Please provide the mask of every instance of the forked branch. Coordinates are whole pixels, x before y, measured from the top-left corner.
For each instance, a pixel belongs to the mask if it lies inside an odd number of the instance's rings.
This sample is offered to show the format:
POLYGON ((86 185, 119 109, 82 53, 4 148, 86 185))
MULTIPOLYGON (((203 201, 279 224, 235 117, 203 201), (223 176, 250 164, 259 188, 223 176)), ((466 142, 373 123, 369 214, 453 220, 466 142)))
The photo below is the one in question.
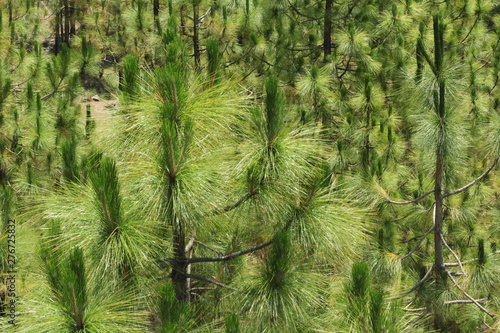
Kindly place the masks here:
POLYGON ((457 261, 458 265, 459 265, 462 272, 466 277, 467 275, 467 274, 464 269, 464 268, 460 259, 457 255, 451 248, 447 243, 445 240, 443 235, 441 233, 441 239, 446 248, 450 251, 457 261))
POLYGON ((450 278, 453 282, 456 287, 473 303, 482 311, 485 313, 494 320, 498 320, 498 317, 497 317, 486 309, 475 299, 466 292, 457 282, 450 273, 450 272, 447 271, 447 273, 450 278))

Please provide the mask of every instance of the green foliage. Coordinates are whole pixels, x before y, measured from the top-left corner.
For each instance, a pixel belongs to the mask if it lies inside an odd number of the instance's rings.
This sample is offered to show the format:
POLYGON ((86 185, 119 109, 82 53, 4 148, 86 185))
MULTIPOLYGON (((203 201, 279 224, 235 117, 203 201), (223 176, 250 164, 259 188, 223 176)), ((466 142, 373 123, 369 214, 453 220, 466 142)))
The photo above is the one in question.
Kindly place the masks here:
MULTIPOLYGON (((0 212, 4 230, 9 219, 16 219, 18 332, 301 332, 324 331, 361 332, 486 332, 499 328, 492 316, 499 312, 499 255, 498 157, 500 153, 499 8, 492 0, 444 2, 367 0, 283 1, 218 0, 174 1, 30 1, 8 0, 0 12, 0 212)), ((0 234, 4 271, 8 249, 5 231, 0 234)), ((13 329, 1 320, 0 332, 13 329)))
POLYGON ((208 59, 207 69, 208 77, 216 80, 219 75, 219 72, 221 64, 221 54, 219 48, 219 41, 213 38, 209 38, 206 43, 207 53, 207 61, 208 59))
POLYGON ((139 91, 139 58, 136 56, 131 54, 126 56, 123 60, 123 71, 122 80, 120 83, 120 89, 130 98, 134 97, 139 91))
POLYGON ((236 333, 240 332, 240 325, 239 316, 233 313, 231 313, 225 316, 225 332, 228 333, 236 333))
POLYGON ((61 146, 61 152, 63 163, 63 176, 66 181, 71 182, 75 182, 79 180, 79 163, 77 155, 77 149, 78 141, 74 138, 68 141, 64 141, 61 146))
POLYGON ((352 265, 352 269, 349 277, 344 286, 344 292, 346 305, 344 309, 344 313, 339 316, 337 324, 341 326, 345 332, 401 332, 406 330, 413 331, 417 329, 406 327, 405 326, 401 316, 401 312, 395 304, 391 304, 386 301, 384 291, 374 286, 371 281, 370 271, 367 262, 357 262, 352 265))
POLYGON ((320 303, 320 277, 310 271, 306 265, 293 265, 290 236, 287 231, 276 234, 271 251, 255 276, 251 276, 245 284, 242 301, 242 314, 248 319, 252 318, 252 322, 246 321, 254 330, 259 330, 267 329, 274 332, 278 332, 283 330, 292 331, 303 330, 311 321, 311 313, 320 303))
POLYGON ((158 322, 156 330, 158 332, 164 333, 179 332, 189 332, 194 328, 195 324, 191 317, 192 316, 189 304, 177 300, 176 297, 174 288, 171 283, 163 283, 160 288, 158 295, 159 295, 158 302, 158 311, 157 318, 158 322))

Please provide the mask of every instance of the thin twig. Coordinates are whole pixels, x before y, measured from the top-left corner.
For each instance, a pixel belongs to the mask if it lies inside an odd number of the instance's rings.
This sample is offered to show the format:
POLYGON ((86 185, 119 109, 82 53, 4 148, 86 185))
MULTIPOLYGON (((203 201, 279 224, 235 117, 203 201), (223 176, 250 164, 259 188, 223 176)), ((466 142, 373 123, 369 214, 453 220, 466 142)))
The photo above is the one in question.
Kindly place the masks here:
POLYGON ((424 307, 422 308, 413 309, 409 308, 405 308, 402 310, 409 312, 420 312, 426 310, 426 308, 424 307))
POLYGON ((196 243, 203 246, 212 251, 219 254, 223 254, 223 252, 212 247, 208 245, 197 240, 195 240, 195 244, 196 243))
POLYGON ((240 251, 218 257, 199 257, 189 258, 185 260, 188 264, 192 263, 203 262, 210 262, 227 261, 243 255, 257 251, 268 246, 273 243, 274 239, 272 239, 265 242, 245 250, 240 251))
POLYGON ((471 300, 459 300, 445 301, 444 304, 468 304, 476 302, 479 303, 483 303, 487 301, 489 299, 487 298, 481 298, 483 299, 471 300))
MULTIPOLYGON (((255 246, 247 249, 222 256, 218 257, 201 257, 187 258, 182 260, 183 263, 189 264, 201 262, 214 262, 227 261, 243 255, 257 251, 263 248, 268 246, 273 243, 274 239, 272 239, 265 242, 255 246)), ((172 265, 179 262, 179 259, 169 258, 160 258, 155 260, 160 263, 160 267, 164 268, 166 263, 172 265)))

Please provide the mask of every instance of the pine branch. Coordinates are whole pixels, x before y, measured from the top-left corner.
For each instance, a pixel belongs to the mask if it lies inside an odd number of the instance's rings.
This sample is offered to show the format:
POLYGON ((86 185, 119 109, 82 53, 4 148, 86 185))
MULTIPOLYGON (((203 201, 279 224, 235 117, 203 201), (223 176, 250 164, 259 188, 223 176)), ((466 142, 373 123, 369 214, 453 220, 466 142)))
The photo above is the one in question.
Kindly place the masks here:
MULTIPOLYGON (((445 267, 456 267, 461 265, 458 263, 445 263, 445 267)), ((476 258, 461 262, 462 265, 474 262, 478 260, 477 258, 476 258)), ((497 255, 495 254, 500 254, 500 251, 495 251, 488 255, 490 256, 497 255)))
POLYGON ((213 214, 216 215, 220 215, 230 211, 238 207, 247 200, 256 194, 256 192, 249 192, 247 193, 237 201, 235 203, 228 205, 222 209, 217 209, 213 211, 213 214))
POLYGON ((494 168, 498 162, 500 158, 500 157, 497 157, 489 168, 482 174, 477 178, 468 184, 454 191, 449 193, 443 194, 443 198, 457 194, 462 192, 466 190, 474 185, 479 181, 486 177, 494 168))
POLYGON ((459 300, 445 301, 444 304, 468 304, 476 302, 479 303, 483 303, 487 301, 489 299, 487 298, 481 298, 483 299, 471 300, 459 300))
POLYGON ((496 321, 499 319, 495 315, 491 313, 486 309, 475 299, 466 292, 457 282, 450 273, 450 272, 447 271, 447 273, 450 278, 453 282, 456 287, 473 303, 482 311, 492 318, 492 319, 496 321))
MULTIPOLYGON (((250 248, 240 251, 221 256, 217 257, 199 257, 187 258, 183 260, 183 263, 188 264, 196 263, 201 262, 213 262, 228 261, 243 255, 257 251, 268 246, 273 243, 274 239, 272 239, 265 242, 250 248)), ((174 264, 178 263, 178 260, 171 258, 161 258, 155 260, 160 263, 160 267, 163 268, 167 266, 165 264, 175 265, 174 264)))
POLYGON ((394 300, 399 299, 411 293, 419 288, 429 277, 432 271, 434 270, 434 266, 431 266, 429 270, 426 273, 423 278, 408 291, 400 295, 395 297, 389 298, 390 300, 394 300))
POLYGON ((216 249, 208 245, 197 240, 195 240, 195 244, 196 243, 203 246, 212 251, 219 254, 223 254, 223 252, 216 249))

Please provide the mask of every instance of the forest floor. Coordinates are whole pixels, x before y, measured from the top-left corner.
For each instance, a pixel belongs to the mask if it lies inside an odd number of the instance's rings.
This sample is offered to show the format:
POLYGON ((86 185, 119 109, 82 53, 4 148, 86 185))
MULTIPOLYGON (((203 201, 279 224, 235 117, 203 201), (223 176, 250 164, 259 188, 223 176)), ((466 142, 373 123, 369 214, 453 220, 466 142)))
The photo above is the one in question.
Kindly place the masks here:
POLYGON ((87 105, 91 105, 91 117, 95 120, 96 124, 96 132, 101 134, 105 131, 106 127, 110 125, 113 114, 117 109, 118 100, 114 99, 106 100, 101 97, 97 98, 100 100, 95 100, 94 97, 85 97, 80 104, 82 108, 81 115, 84 124, 86 120, 86 111, 87 105))

